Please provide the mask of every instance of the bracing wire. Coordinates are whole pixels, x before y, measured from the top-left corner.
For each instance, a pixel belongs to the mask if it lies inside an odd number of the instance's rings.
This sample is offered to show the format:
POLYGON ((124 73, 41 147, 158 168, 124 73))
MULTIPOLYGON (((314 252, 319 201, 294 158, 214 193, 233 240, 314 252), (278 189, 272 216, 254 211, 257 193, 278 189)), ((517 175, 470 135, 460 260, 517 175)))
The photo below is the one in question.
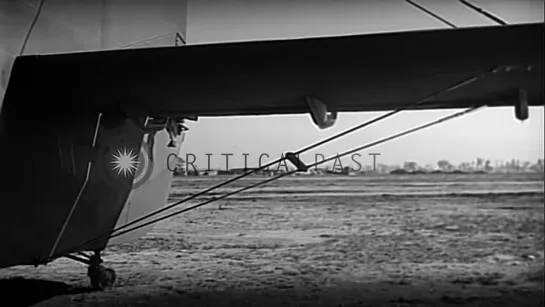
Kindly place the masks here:
MULTIPOLYGON (((226 193, 220 196, 189 207, 149 221, 144 223, 117 233, 110 232, 108 236, 110 239, 136 230, 140 228, 148 226, 177 215, 187 212, 227 197, 276 180, 294 173, 299 170, 293 170, 262 181, 261 181, 243 188, 226 193)), ((308 168, 314 167, 353 153, 376 146, 403 136, 438 124, 470 113, 484 107, 485 106, 480 106, 476 107, 472 107, 463 111, 443 117, 437 120, 402 132, 379 140, 353 149, 345 152, 339 155, 336 155, 315 163, 308 166, 308 168)), ((100 239, 105 238, 98 236, 77 246, 72 250, 75 250, 82 246, 100 239)))
MULTIPOLYGON (((433 93, 411 104, 399 108, 349 129, 335 135, 313 144, 293 153, 296 156, 304 152, 329 142, 391 116, 405 110, 415 109, 419 106, 432 99, 437 97, 442 94, 456 90, 483 78, 488 75, 512 69, 510 66, 500 65, 486 70, 481 73, 458 82, 439 91, 433 93)), ((149 218, 159 214, 221 187, 257 172, 273 165, 287 159, 285 156, 276 160, 232 178, 195 194, 193 194, 181 200, 150 213, 121 226, 97 236, 78 245, 70 250, 75 251, 87 244, 95 241, 113 236, 117 232, 134 225, 149 218)), ((127 233, 126 230, 121 233, 127 233)))
MULTIPOLYGON (((308 166, 310 168, 342 157, 359 151, 364 150, 401 137, 447 121, 473 112, 486 106, 479 106, 477 107, 473 107, 441 118, 426 124, 418 126, 379 140, 344 152, 339 155, 335 155, 321 161, 312 164, 308 166)), ((262 185, 292 174, 299 170, 296 169, 256 183, 243 188, 226 193, 222 195, 195 205, 172 213, 147 222, 143 224, 134 227, 112 235, 110 238, 113 238, 149 225, 154 224, 168 218, 190 211, 208 204, 222 199, 262 185)))
POLYGON ((19 55, 23 55, 25 49, 29 40, 30 36, 41 13, 45 0, 41 0, 38 7, 37 11, 29 28, 26 35, 25 36, 19 55))
MULTIPOLYGON (((379 121, 385 119, 405 110, 413 109, 434 98, 446 92, 449 92, 474 82, 490 74, 494 74, 502 69, 507 69, 503 66, 499 66, 486 70, 479 75, 468 78, 447 87, 439 91, 433 93, 406 106, 401 107, 351 128, 294 152, 296 156, 337 139, 341 137, 354 132, 379 121)), ((217 189, 257 172, 284 161, 287 157, 283 157, 251 170, 206 189, 202 191, 191 195, 181 200, 150 213, 98 236, 92 241, 107 237, 118 231, 122 230, 151 217, 155 216, 170 209, 217 189)), ((84 245, 89 242, 81 244, 84 245)))
MULTIPOLYGON (((506 66, 498 66, 493 68, 485 70, 480 74, 463 80, 441 90, 433 93, 409 105, 401 107, 351 128, 323 140, 315 143, 295 152, 294 155, 298 155, 302 153, 327 143, 379 121, 387 118, 405 110, 413 109, 434 98, 446 92, 453 91, 485 77, 490 74, 494 74, 500 71, 510 69, 506 66)), ((159 214, 196 198, 216 189, 220 188, 228 184, 250 175, 254 173, 281 162, 287 158, 283 157, 268 163, 255 169, 250 170, 240 175, 227 180, 202 191, 191 195, 181 200, 150 213, 114 229, 99 235, 76 246, 74 250, 87 244, 104 238, 111 237, 114 233, 134 225, 144 220, 159 214)))
POLYGON ((479 13, 493 21, 503 26, 505 26, 509 25, 507 22, 496 16, 477 6, 465 0, 460 0, 458 1, 472 9, 478 13, 479 13))
POLYGON ((423 6, 418 4, 411 0, 404 0, 408 3, 419 9, 425 13, 433 17, 452 28, 458 28, 458 27, 444 18, 440 16, 428 9, 423 6))

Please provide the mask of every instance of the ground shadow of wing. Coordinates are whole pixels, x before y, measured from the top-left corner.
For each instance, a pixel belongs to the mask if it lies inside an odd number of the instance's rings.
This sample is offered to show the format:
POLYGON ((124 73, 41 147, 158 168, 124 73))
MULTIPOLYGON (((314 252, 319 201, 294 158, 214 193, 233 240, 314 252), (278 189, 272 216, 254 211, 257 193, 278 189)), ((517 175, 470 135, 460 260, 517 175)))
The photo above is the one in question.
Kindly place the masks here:
POLYGON ((59 295, 85 293, 93 291, 90 287, 75 287, 65 283, 56 281, 37 279, 28 279, 20 277, 0 279, 0 305, 7 304, 4 306, 29 306, 49 299, 59 295))

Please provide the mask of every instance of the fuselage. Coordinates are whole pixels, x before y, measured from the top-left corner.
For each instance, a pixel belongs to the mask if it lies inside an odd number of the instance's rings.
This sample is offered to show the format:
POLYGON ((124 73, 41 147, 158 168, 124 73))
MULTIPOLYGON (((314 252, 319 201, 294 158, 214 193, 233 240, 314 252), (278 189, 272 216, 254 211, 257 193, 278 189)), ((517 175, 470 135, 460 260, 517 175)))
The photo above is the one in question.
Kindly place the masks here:
MULTIPOLYGON (((169 136, 163 129, 154 136, 154 146, 150 149, 154 167, 145 169, 145 181, 134 185, 140 174, 110 182, 103 178, 108 171, 111 154, 117 147, 143 148, 149 142, 150 134, 144 133, 130 120, 99 112, 89 113, 76 110, 58 110, 44 106, 48 101, 11 100, 5 98, 16 94, 17 88, 10 89, 10 78, 18 72, 11 70, 17 56, 180 45, 186 34, 186 1, 114 1, 110 0, 94 1, 49 0, 45 1, 0 1, 0 130, 1 166, 4 186, 0 190, 1 199, 0 214, 0 233, 11 233, 2 239, 3 251, 0 255, 0 268, 12 265, 38 263, 47 258, 62 255, 70 248, 116 226, 120 226, 165 205, 173 176, 167 165, 168 156, 179 151, 181 137, 175 141, 175 147, 167 147, 169 136), (26 230, 13 232, 25 223, 26 230)), ((138 237, 149 231, 149 226, 106 241, 97 242, 82 249, 101 249, 107 244, 119 244, 138 237)), ((145 116, 136 120, 146 121, 145 116)), ((72 100, 78 97, 65 97, 72 100)))

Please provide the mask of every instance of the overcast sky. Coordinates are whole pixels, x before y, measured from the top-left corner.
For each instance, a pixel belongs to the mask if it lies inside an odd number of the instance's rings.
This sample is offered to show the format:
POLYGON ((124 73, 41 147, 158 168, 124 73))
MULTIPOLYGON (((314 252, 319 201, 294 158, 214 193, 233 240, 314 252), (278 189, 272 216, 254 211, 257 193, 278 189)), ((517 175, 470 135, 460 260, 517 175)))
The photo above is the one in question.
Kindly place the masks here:
MULTIPOLYGON (((280 39, 316 36, 344 35, 422 29, 445 28, 443 24, 401 0, 361 1, 322 1, 318 0, 276 1, 209 1, 199 0, 188 3, 188 44, 237 41, 280 39)), ((423 165, 445 158, 454 163, 471 160, 477 157, 489 158, 492 162, 514 158, 534 161, 544 156, 543 147, 544 113, 542 107, 530 109, 530 119, 522 123, 515 118, 513 108, 501 108, 487 109, 402 138, 362 153, 358 160, 363 164, 373 164, 368 152, 381 152, 378 162, 392 164, 415 161, 423 165)), ((294 151, 384 113, 340 113, 335 127, 321 131, 313 125, 309 115, 212 118, 202 118, 196 123, 188 123, 190 129, 181 153, 195 153, 199 169, 208 167, 206 153, 212 153, 211 167, 225 167, 225 158, 221 153, 233 153, 229 160, 229 167, 244 166, 244 153, 249 153, 247 166, 256 166, 261 153, 268 153, 271 159, 279 157, 282 152, 294 151)), ((454 110, 406 112, 396 115, 384 121, 313 151, 302 158, 310 165, 316 152, 328 155, 344 151, 454 112, 454 110)), ((501 0, 472 0, 474 4, 486 9, 510 23, 543 22, 543 1, 501 0)), ((491 21, 454 0, 420 0, 416 1, 460 27, 494 25, 491 21)), ((349 165, 350 157, 342 160, 349 165)))

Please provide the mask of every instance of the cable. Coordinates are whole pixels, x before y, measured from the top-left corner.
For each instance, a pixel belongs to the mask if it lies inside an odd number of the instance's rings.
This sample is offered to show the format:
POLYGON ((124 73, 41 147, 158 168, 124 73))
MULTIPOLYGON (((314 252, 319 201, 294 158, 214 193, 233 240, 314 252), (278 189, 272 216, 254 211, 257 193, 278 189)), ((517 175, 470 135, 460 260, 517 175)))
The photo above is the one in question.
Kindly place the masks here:
MULTIPOLYGON (((400 137, 438 124, 470 113, 484 107, 483 105, 478 107, 472 107, 466 110, 449 115, 429 123, 405 131, 356 148, 315 163, 308 166, 308 168, 314 167, 319 165, 362 150, 373 147, 375 146, 400 137)), ((293 170, 282 174, 263 181, 261 181, 243 188, 233 191, 227 193, 209 200, 164 216, 155 219, 126 230, 111 235, 109 239, 134 231, 140 228, 148 226, 169 218, 179 214, 187 212, 227 197, 273 181, 294 173, 299 170, 293 170)), ((97 240, 101 238, 97 237, 77 246, 74 249, 97 240)))
MULTIPOLYGON (((379 140, 353 149, 318 162, 316 162, 308 166, 308 168, 314 167, 319 165, 339 158, 362 150, 367 149, 392 140, 403 136, 438 124, 473 112, 484 107, 483 105, 478 107, 473 107, 457 113, 446 116, 434 121, 402 132, 379 140)), ((205 205, 222 199, 232 195, 237 194, 250 189, 281 178, 294 173, 299 170, 293 170, 263 181, 261 181, 243 188, 227 193, 215 198, 175 212, 170 214, 145 223, 119 233, 113 235, 109 238, 113 238, 149 225, 159 222, 163 220, 185 212, 190 211, 205 205)))
POLYGON ((32 31, 37 21, 42 9, 45 0, 41 0, 38 7, 37 12, 26 35, 21 48, 20 53, 19 55, 23 55, 23 53, 25 49, 32 31))
MULTIPOLYGON (((474 82, 484 77, 489 74, 493 74, 503 69, 507 69, 510 67, 502 66, 498 66, 491 69, 486 70, 479 75, 468 78, 449 86, 444 89, 431 94, 413 103, 403 107, 398 108, 390 112, 380 116, 349 129, 299 150, 293 154, 297 155, 327 143, 379 121, 394 115, 402 111, 414 108, 429 100, 434 98, 446 92, 452 91, 474 82)), ((91 242, 110 236, 116 232, 126 228, 182 204, 235 181, 287 159, 283 157, 259 167, 227 180, 195 194, 189 196, 181 200, 150 213, 112 230, 103 233, 77 246, 78 248, 91 242)))
POLYGON ((411 0, 404 0, 408 3, 412 5, 426 13, 440 21, 449 26, 453 28, 458 28, 457 26, 447 20, 427 9, 425 7, 418 4, 411 0))
POLYGON ((458 1, 465 5, 479 13, 492 20, 501 25, 505 26, 509 25, 507 22, 494 15, 475 5, 465 0, 460 0, 458 1))

